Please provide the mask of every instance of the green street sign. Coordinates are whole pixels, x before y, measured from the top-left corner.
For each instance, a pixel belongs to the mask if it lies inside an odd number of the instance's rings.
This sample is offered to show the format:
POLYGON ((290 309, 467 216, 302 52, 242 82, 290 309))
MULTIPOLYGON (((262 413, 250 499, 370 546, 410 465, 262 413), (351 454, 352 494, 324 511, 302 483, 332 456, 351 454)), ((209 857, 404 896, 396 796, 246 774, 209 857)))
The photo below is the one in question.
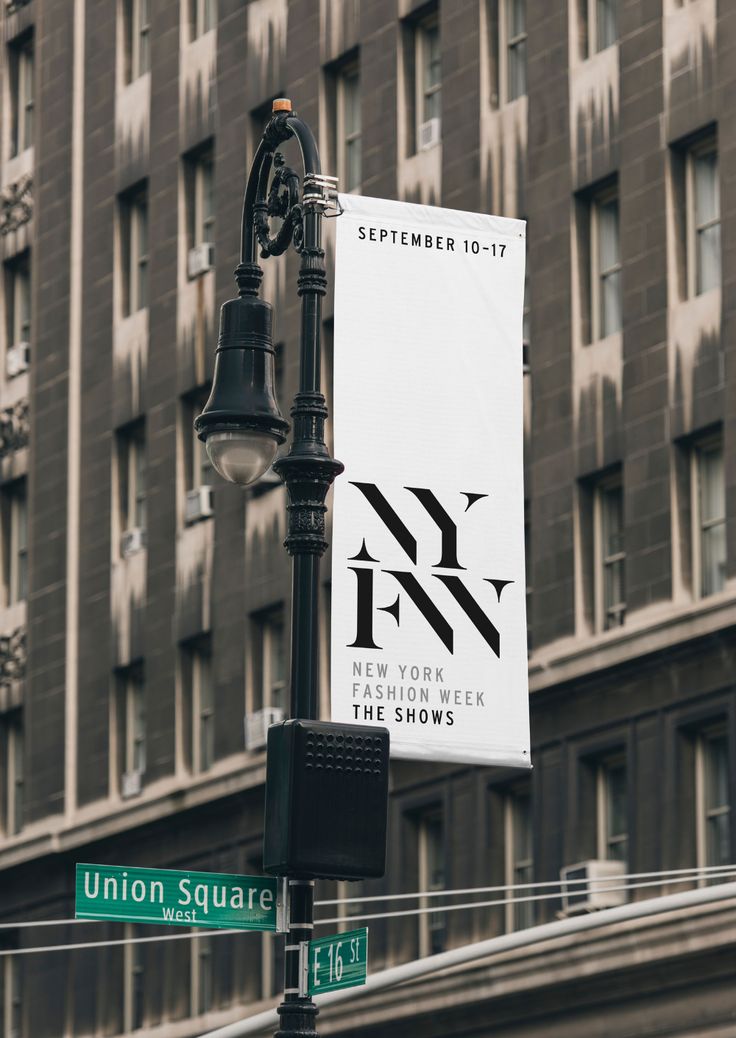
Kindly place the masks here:
POLYGON ((76 917, 84 919, 108 919, 128 922, 252 930, 277 930, 277 879, 263 876, 254 877, 225 874, 88 864, 76 864, 76 917))
POLYGON ((313 940, 305 943, 306 952, 303 959, 303 966, 306 992, 311 996, 342 988, 365 984, 367 977, 368 928, 363 928, 313 940))

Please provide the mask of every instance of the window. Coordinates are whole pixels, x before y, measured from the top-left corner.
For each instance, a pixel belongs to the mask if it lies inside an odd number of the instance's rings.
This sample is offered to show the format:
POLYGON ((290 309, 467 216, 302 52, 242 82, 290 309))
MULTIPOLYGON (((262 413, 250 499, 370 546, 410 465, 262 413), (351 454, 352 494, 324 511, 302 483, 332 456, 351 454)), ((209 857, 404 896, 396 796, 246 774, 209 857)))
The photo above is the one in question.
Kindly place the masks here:
POLYGON ((686 161, 687 229, 688 243, 688 295, 695 296, 719 286, 721 281, 720 200, 718 158, 715 141, 712 139, 688 150, 686 161))
POLYGON ((628 855, 628 818, 626 761, 623 752, 601 758, 597 763, 596 770, 597 843, 597 858, 626 862, 628 855))
POLYGON ((210 145, 185 161, 186 208, 188 249, 204 243, 214 243, 215 235, 214 227, 215 221, 214 190, 214 164, 212 146, 210 145))
POLYGON ((336 92, 336 131, 337 173, 341 191, 349 192, 359 190, 361 185, 361 134, 362 130, 361 109, 360 72, 358 61, 354 61, 341 68, 337 75, 335 84, 336 92))
POLYGON ((592 200, 590 210, 591 303, 590 307, 592 335, 592 342, 622 330, 621 300, 621 270, 619 236, 619 211, 618 198, 615 190, 608 190, 598 195, 592 200))
POLYGON ((595 568, 596 630, 604 630, 623 625, 626 611, 624 575, 625 554, 624 549, 623 492, 619 475, 600 482, 595 490, 594 505, 595 568))
POLYGON ((415 90, 415 108, 417 119, 417 133, 416 150, 420 151, 439 143, 441 119, 441 95, 442 75, 439 22, 437 11, 416 23, 414 32, 415 90))
POLYGON ((10 1038, 21 1038, 23 1021, 22 1008, 22 980, 21 957, 16 955, 10 955, 0 959, 0 1035, 10 1038))
POLYGON ((135 774, 139 778, 144 774, 146 767, 146 711, 144 673, 142 664, 138 663, 119 670, 117 677, 117 703, 118 735, 117 758, 119 762, 119 771, 123 778, 122 790, 125 795, 129 795, 126 778, 135 774))
POLYGON ((22 343, 29 343, 31 334, 31 299, 30 254, 26 252, 5 265, 6 340, 8 348, 12 348, 22 343))
POLYGON ((28 594, 28 524, 26 479, 21 479, 5 486, 2 493, 3 567, 6 605, 12 605, 26 599, 28 594))
POLYGON ((33 145, 34 80, 34 45, 33 36, 29 35, 9 46, 9 61, 11 118, 11 157, 18 155, 33 145))
POLYGON ((197 773, 208 770, 214 762, 214 693, 212 675, 212 662, 209 641, 186 649, 186 671, 189 683, 189 694, 186 700, 191 707, 192 741, 191 763, 193 771, 197 773))
POLYGON ((212 944, 210 936, 205 934, 200 934, 192 939, 192 969, 191 986, 192 998, 191 1013, 195 1016, 202 1015, 210 1011, 213 1006, 213 967, 212 944))
POLYGON ((120 529, 123 536, 120 549, 122 555, 131 554, 144 546, 142 538, 125 537, 127 533, 135 530, 144 531, 146 527, 146 471, 145 448, 145 428, 143 422, 137 422, 118 433, 117 439, 118 461, 118 488, 120 529))
MULTIPOLYGON (((506 874, 505 883, 513 888, 506 895, 510 898, 524 898, 534 894, 534 890, 530 885, 533 880, 534 869, 533 860, 533 829, 530 791, 527 785, 511 791, 505 798, 504 809, 506 874)), ((535 901, 519 901, 506 904, 506 930, 522 929, 534 925, 535 919, 535 901)))
MULTIPOLYGON (((434 808, 417 816, 418 862, 418 882, 420 892, 431 892, 445 889, 446 863, 444 836, 444 820, 441 808, 434 808)), ((423 957, 444 951, 446 934, 446 920, 443 912, 423 912, 419 917, 419 956, 423 957)), ((427 910, 435 899, 420 896, 418 908, 427 910)))
POLYGON ((129 83, 150 71, 150 0, 124 0, 123 7, 124 54, 125 61, 124 66, 125 82, 129 83))
POLYGON ((588 27, 588 49, 589 53, 602 51, 615 44, 618 40, 618 0, 587 0, 588 9, 587 13, 588 27))
POLYGON ((9 836, 20 832, 23 826, 24 802, 24 736, 21 710, 15 710, 4 715, 0 732, 0 761, 2 766, 1 785, 5 792, 5 802, 3 806, 3 827, 5 834, 9 836))
MULTIPOLYGON (((144 979, 143 945, 139 943, 129 943, 124 946, 124 962, 125 974, 124 997, 124 1017, 126 1033, 141 1030, 144 1025, 145 998, 144 979)), ((126 924, 125 933, 128 940, 139 936, 138 928, 131 924, 126 924)))
POLYGON ((252 710, 257 711, 267 707, 277 707, 287 713, 287 700, 286 663, 284 621, 282 606, 261 614, 256 614, 251 623, 252 653, 252 710))
MULTIPOLYGON (((263 1000, 270 999, 282 993, 284 984, 284 942, 279 935, 263 931, 260 937, 260 954, 256 953, 255 958, 256 965, 254 974, 249 979, 254 986, 249 991, 249 996, 254 1000, 263 1000)), ((257 854, 246 862, 248 874, 259 875, 263 873, 263 863, 262 854, 257 854)))
POLYGON ((216 27, 217 18, 216 5, 216 0, 189 0, 191 38, 195 39, 203 35, 207 32, 216 27))
POLYGON ((504 53, 501 59, 502 64, 505 57, 506 75, 506 101, 512 101, 526 94, 527 90, 526 79, 526 0, 501 0, 502 22, 502 33, 504 53))
POLYGON ((368 905, 359 899, 366 894, 366 881, 362 880, 355 881, 339 881, 337 888, 337 898, 345 902, 337 906, 338 914, 343 921, 338 925, 341 932, 354 929, 359 925, 363 925, 359 921, 354 923, 353 918, 362 916, 368 909, 368 905))
POLYGON ((142 187, 122 197, 120 207, 122 316, 128 316, 148 306, 148 208, 146 187, 142 187))
POLYGON ((725 584, 726 566, 726 537, 724 461, 722 440, 720 436, 697 443, 691 455, 691 467, 692 513, 695 518, 694 526, 693 555, 694 586, 701 597, 706 597, 722 590, 725 584))
POLYGON ((184 483, 187 492, 195 491, 202 487, 212 486, 215 481, 214 470, 212 466, 203 441, 199 439, 194 429, 194 419, 201 414, 209 396, 210 388, 206 387, 197 390, 182 400, 182 428, 184 483))
POLYGON ((695 745, 695 763, 697 863, 699 867, 725 865, 731 862, 731 836, 729 787, 730 781, 729 748, 725 724, 721 723, 703 730, 697 737, 695 745))

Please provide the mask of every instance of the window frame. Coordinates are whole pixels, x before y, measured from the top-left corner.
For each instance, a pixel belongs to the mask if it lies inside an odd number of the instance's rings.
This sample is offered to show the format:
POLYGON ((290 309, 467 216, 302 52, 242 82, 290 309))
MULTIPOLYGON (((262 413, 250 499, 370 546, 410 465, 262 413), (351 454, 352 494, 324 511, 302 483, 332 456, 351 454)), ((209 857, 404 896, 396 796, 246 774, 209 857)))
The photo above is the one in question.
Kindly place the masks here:
POLYGON ((29 249, 5 263, 6 309, 6 331, 7 349, 13 348, 24 342, 30 343, 32 323, 31 270, 29 249))
POLYGON ((10 122, 10 157, 14 158, 33 147, 35 96, 35 52, 33 31, 13 41, 8 45, 11 117, 10 122))
MULTIPOLYGON (((258 986, 254 985, 257 1000, 269 1000, 282 993, 284 956, 283 945, 278 939, 277 935, 264 930, 260 935, 260 970, 258 978, 258 986)), ((257 875, 263 873, 263 866, 262 853, 248 854, 245 863, 245 868, 249 872, 257 875)))
POLYGON ((149 217, 147 184, 142 184, 120 198, 120 223, 121 239, 120 248, 122 297, 121 302, 122 317, 127 318, 149 306, 148 282, 149 252, 149 217))
POLYGON ((620 200, 617 185, 610 185, 593 195, 590 200, 589 211, 589 255, 590 277, 590 342, 594 343, 615 334, 621 334, 623 327, 623 315, 621 289, 622 269, 620 223, 620 200), (613 265, 603 268, 601 256, 601 232, 602 210, 616 201, 616 248, 617 258, 613 265), (603 311, 605 301, 604 282, 610 278, 617 278, 618 290, 618 326, 606 331, 606 322, 603 311))
MULTIPOLYGON (((431 892, 446 889, 448 862, 446 842, 447 838, 445 820, 446 813, 441 803, 429 806, 414 815, 417 835, 417 864, 418 888, 420 892, 431 892), (439 821, 440 830, 440 852, 442 859, 442 880, 440 885, 431 879, 430 840, 430 828, 439 821)), ((418 917, 418 949, 420 958, 439 953, 444 950, 446 944, 447 928, 445 913, 423 911, 418 917), (434 934, 440 934, 439 946, 434 946, 434 934)), ((429 908, 434 899, 421 895, 418 899, 418 908, 423 909, 429 908)))
POLYGON ((118 540, 118 549, 120 549, 120 540, 123 534, 134 529, 147 530, 147 466, 145 426, 143 420, 132 423, 117 432, 118 495, 118 510, 120 533, 118 540))
POLYGON ((720 288, 722 283, 722 243, 720 231, 722 220, 720 189, 720 164, 717 137, 713 134, 700 140, 687 149, 685 157, 686 240, 686 262, 687 294, 688 298, 693 298, 716 288, 720 288), (717 215, 699 223, 697 213, 696 168, 699 161, 714 154, 716 160, 715 183, 715 195, 717 215), (718 282, 704 289, 701 282, 702 270, 699 245, 700 235, 718 226, 719 250, 718 282))
POLYGON ((598 758, 595 765, 596 825, 596 854, 599 860, 614 860, 628 862, 630 836, 628 822, 628 794, 629 782, 626 752, 623 748, 598 758), (611 776, 615 770, 623 770, 625 791, 624 795, 626 807, 626 831, 618 833, 612 832, 612 824, 611 795, 612 791, 611 776), (620 857, 613 853, 619 847, 624 847, 624 856, 620 857))
POLYGON ((432 118, 439 119, 439 142, 442 136, 442 57, 439 12, 436 8, 413 22, 414 83, 414 108, 416 115, 415 151, 418 153, 423 150, 420 146, 420 128, 432 118), (430 36, 437 33, 440 73, 438 82, 425 87, 425 72, 429 71, 432 65, 430 36), (427 99, 438 96, 439 115, 427 117, 427 99))
MULTIPOLYGON (((124 1029, 126 1034, 134 1033, 144 1029, 146 1017, 145 994, 145 968, 143 958, 143 947, 141 943, 133 942, 124 944, 124 1029)), ((138 935, 136 925, 129 923, 125 923, 125 937, 130 942, 138 935)))
POLYGON ((726 585, 725 568, 727 561, 727 547, 724 533, 724 544, 726 548, 723 559, 724 570, 723 581, 719 587, 711 591, 705 591, 703 584, 705 573, 703 566, 703 552, 704 531, 726 526, 725 459, 722 434, 719 432, 695 441, 690 451, 690 511, 692 518, 692 535, 691 540, 692 562, 692 582, 693 596, 697 601, 721 592, 726 585), (721 516, 703 521, 701 489, 702 485, 702 460, 704 455, 719 453, 721 457, 721 473, 723 477, 723 512, 721 516))
POLYGON ((23 477, 7 484, 2 489, 2 531, 3 535, 2 560, 4 599, 7 608, 28 599, 29 566, 28 561, 29 552, 28 521, 27 478, 23 477))
POLYGON ((526 16, 526 0, 498 0, 498 37, 499 45, 498 66, 498 86, 501 104, 507 104, 527 95, 528 90, 527 73, 527 46, 528 34, 526 16), (512 9, 517 2, 523 10, 524 26, 522 31, 512 36, 511 26, 513 22, 512 9), (523 69, 524 90, 519 92, 512 88, 512 71, 515 67, 523 69), (514 61, 519 61, 518 54, 520 50, 523 54, 523 58, 517 66, 514 61))
POLYGON ((125 83, 130 84, 151 71, 151 0, 124 0, 123 19, 124 61, 125 83))
POLYGON ((4 750, 4 761, 2 783, 4 794, 4 801, 2 813, 2 832, 7 837, 11 837, 21 832, 24 826, 25 784, 25 738, 22 709, 10 711, 2 718, 2 738, 0 748, 4 750))
POLYGON ((125 678, 125 732, 123 769, 125 773, 137 771, 145 775, 147 746, 145 689, 142 671, 138 668, 130 668, 125 678))
POLYGON ((0 991, 4 995, 0 1002, 0 1033, 6 1034, 12 1038, 19 1038, 23 1031, 23 1006, 22 989, 23 983, 22 962, 20 956, 12 954, 0 959, 0 991))
POLYGON ((192 766, 194 773, 200 774, 210 770, 215 762, 215 742, 214 738, 215 708, 212 657, 209 647, 197 646, 190 649, 191 698, 192 710, 192 766))
POLYGON ((217 27, 217 7, 216 0, 190 0, 189 11, 190 43, 217 27))
POLYGON ((122 796, 123 776, 139 771, 142 781, 145 775, 147 766, 147 710, 144 665, 140 660, 125 667, 119 668, 114 673, 111 702, 115 705, 111 716, 110 789, 116 789, 118 796, 122 796))
POLYGON ((198 1017, 210 1012, 214 1005, 214 961, 211 934, 196 933, 191 939, 190 969, 191 967, 190 984, 191 997, 190 1004, 190 1012, 192 1017, 198 1017))
POLYGON ((349 193, 359 193, 362 185, 362 104, 360 59, 356 57, 341 65, 335 75, 335 123, 336 169, 340 190, 349 193), (356 84, 354 88, 357 96, 358 127, 349 131, 347 127, 347 113, 350 109, 347 99, 349 83, 356 84), (348 175, 350 168, 350 148, 357 144, 357 152, 358 178, 357 183, 352 183, 348 175))
POLYGON ((212 465, 204 443, 198 436, 194 428, 194 420, 202 411, 211 393, 211 386, 207 385, 197 389, 182 398, 182 411, 183 477, 185 494, 203 487, 215 485, 215 471, 212 465))
POLYGON ((214 183, 215 169, 213 144, 209 143, 185 158, 186 220, 188 250, 203 244, 215 245, 215 227, 216 213, 214 183), (209 209, 206 203, 209 199, 209 209))
POLYGON ((517 885, 524 883, 525 888, 519 896, 526 897, 533 893, 532 885, 534 878, 534 832, 532 806, 532 792, 529 782, 507 790, 503 798, 504 840, 504 881, 507 886, 505 909, 505 930, 509 932, 527 928, 534 925, 536 921, 536 903, 532 901, 519 902, 514 900, 517 885), (517 858, 516 851, 517 847, 516 838, 519 827, 519 816, 518 807, 521 800, 528 801, 528 811, 530 854, 527 858, 517 858), (519 875, 523 876, 528 872, 528 886, 525 878, 517 879, 519 875))
POLYGON ((625 570, 626 565, 624 495, 622 472, 619 471, 596 482, 593 495, 593 540, 594 574, 593 584, 594 596, 594 625, 596 632, 604 632, 624 625, 626 612, 626 593, 625 570), (619 531, 624 547, 617 552, 609 553, 605 551, 604 521, 605 523, 604 498, 616 491, 621 494, 621 526, 619 531), (607 574, 620 563, 622 567, 621 585, 623 592, 623 601, 607 606, 606 598, 607 574), (608 623, 608 616, 612 611, 621 616, 621 623, 608 623))
POLYGON ((619 19, 618 0, 587 0, 587 48, 589 57, 618 44, 620 38, 619 33, 619 19), (614 38, 606 43, 601 44, 602 21, 600 17, 600 8, 608 3, 612 5, 615 30, 614 38))
MULTIPOLYGON (((696 863, 698 868, 706 868, 716 864, 727 864, 728 862, 710 862, 709 845, 709 823, 712 819, 727 816, 729 846, 733 843, 730 796, 731 786, 732 755, 727 722, 724 718, 702 727, 696 732, 694 742, 696 854, 696 863), (710 807, 708 803, 708 770, 706 754, 708 745, 713 743, 717 740, 724 740, 726 752, 727 792, 729 799, 728 803, 710 807)), ((698 887, 718 880, 701 875, 698 879, 698 887)))
POLYGON ((288 666, 286 636, 286 620, 283 602, 267 609, 251 614, 251 665, 249 669, 250 681, 250 713, 274 707, 283 709, 285 715, 289 712, 286 699, 288 688, 288 666), (278 630, 281 641, 280 655, 282 675, 274 678, 274 649, 274 640, 278 630))

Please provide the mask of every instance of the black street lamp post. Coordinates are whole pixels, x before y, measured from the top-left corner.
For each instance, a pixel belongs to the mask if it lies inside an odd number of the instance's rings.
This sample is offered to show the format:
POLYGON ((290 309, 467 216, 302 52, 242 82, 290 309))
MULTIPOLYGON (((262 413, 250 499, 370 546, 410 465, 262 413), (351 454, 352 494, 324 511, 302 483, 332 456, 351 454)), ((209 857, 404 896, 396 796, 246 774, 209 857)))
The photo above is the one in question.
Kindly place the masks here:
MULTIPOLYGON (((272 307, 258 297, 263 272, 255 259, 258 245, 263 258, 284 253, 292 243, 301 257, 297 291, 302 299, 299 388, 292 410, 294 436, 288 454, 272 464, 287 487, 288 532, 285 544, 293 560, 291 614, 291 717, 316 720, 318 712, 318 617, 319 561, 325 550, 325 498, 331 484, 344 466, 330 456, 323 437, 327 408, 320 386, 321 306, 327 283, 320 224, 336 187, 333 179, 321 176, 318 151, 311 129, 291 111, 288 99, 274 101, 274 112, 254 157, 244 197, 240 263, 235 272, 239 296, 223 304, 212 392, 195 426, 216 469, 228 480, 245 485, 256 481, 270 466, 289 429, 274 396, 274 353, 271 335, 272 307), (300 196, 298 175, 286 166, 276 149, 292 137, 299 143, 304 169, 300 196), (282 219, 276 235, 270 236, 270 218, 282 219)), ((278 1008, 282 1025, 276 1034, 316 1038, 315 1019, 318 1010, 310 998, 300 998, 300 944, 313 938, 313 878, 290 879, 290 923, 286 940, 284 1001, 278 1008)))

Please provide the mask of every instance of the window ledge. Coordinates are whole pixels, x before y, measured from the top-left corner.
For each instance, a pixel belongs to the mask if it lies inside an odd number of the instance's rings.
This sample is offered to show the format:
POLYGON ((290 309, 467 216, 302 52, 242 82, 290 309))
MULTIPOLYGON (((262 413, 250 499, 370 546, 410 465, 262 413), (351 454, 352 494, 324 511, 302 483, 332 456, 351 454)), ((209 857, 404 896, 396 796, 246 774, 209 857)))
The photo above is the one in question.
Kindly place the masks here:
POLYGON ((5 161, 2 172, 2 177, 3 185, 14 183, 25 176, 32 176, 34 167, 34 149, 32 145, 21 152, 5 161))
POLYGON ((534 650, 529 662, 530 692, 538 692, 632 660, 664 650, 687 641, 706 636, 736 625, 736 597, 733 586, 716 595, 685 604, 663 603, 629 614, 623 627, 590 636, 573 636, 534 650))
POLYGON ((20 833, 3 841, 0 847, 0 870, 16 867, 26 862, 46 855, 66 853, 75 848, 110 837, 261 785, 265 782, 265 751, 261 753, 240 754, 219 762, 210 770, 194 775, 180 774, 168 776, 144 787, 140 795, 125 800, 116 795, 97 801, 78 810, 70 820, 62 815, 53 815, 24 827, 20 833))

